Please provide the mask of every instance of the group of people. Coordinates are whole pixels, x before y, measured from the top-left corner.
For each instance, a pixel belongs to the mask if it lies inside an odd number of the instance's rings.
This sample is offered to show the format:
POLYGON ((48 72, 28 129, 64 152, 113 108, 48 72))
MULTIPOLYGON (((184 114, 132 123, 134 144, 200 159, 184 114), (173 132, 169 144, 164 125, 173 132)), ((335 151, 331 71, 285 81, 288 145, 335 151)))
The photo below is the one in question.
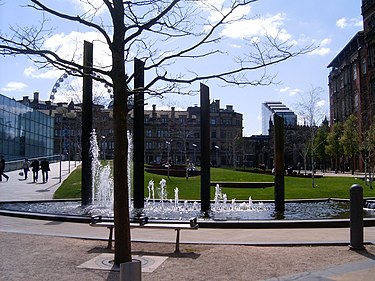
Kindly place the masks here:
POLYGON ((48 172, 50 171, 49 162, 46 158, 43 158, 40 163, 39 163, 38 159, 34 159, 31 163, 26 158, 24 161, 22 167, 25 181, 28 177, 28 172, 30 171, 30 167, 33 174, 33 182, 38 182, 39 171, 41 170, 42 171, 42 175, 43 183, 47 182, 48 180, 48 172))

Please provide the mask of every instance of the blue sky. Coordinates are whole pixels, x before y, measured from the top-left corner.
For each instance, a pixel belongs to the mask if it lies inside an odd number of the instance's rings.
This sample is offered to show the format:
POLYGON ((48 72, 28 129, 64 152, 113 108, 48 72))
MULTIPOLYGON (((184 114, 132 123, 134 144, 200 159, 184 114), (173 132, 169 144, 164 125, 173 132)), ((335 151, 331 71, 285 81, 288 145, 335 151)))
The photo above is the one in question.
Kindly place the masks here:
MULTIPOLYGON (((217 81, 213 80, 206 83, 210 88, 210 100, 221 99, 221 107, 228 105, 233 105, 235 111, 242 113, 244 117, 244 136, 261 133, 261 103, 265 101, 280 101, 294 110, 298 110, 294 107, 301 99, 300 95, 309 91, 314 87, 321 87, 323 91, 321 104, 328 109, 328 78, 329 70, 327 66, 331 61, 357 32, 362 30, 361 0, 259 0, 251 5, 247 10, 241 10, 251 17, 258 16, 257 20, 250 21, 229 27, 221 32, 230 38, 233 46, 241 48, 241 38, 250 34, 257 34, 260 25, 270 30, 277 28, 282 31, 282 35, 299 44, 308 44, 313 43, 320 46, 310 54, 303 55, 267 69, 268 73, 277 75, 278 84, 267 86, 247 87, 243 88, 233 87, 221 87, 217 81)), ((59 71, 38 70, 28 58, 20 57, 0 57, 0 93, 11 98, 20 99, 24 96, 32 96, 34 91, 40 92, 40 98, 44 100, 48 99, 56 79, 63 73, 59 71)), ((8 32, 9 25, 27 26, 38 21, 41 17, 36 11, 20 6, 29 2, 21 0, 3 0, 0 9, 0 32, 8 32)), ((51 32, 50 47, 54 48, 57 41, 61 51, 69 54, 72 38, 92 38, 93 34, 81 27, 67 23, 55 18, 50 17, 50 23, 54 28, 51 32)), ((190 97, 174 95, 168 95, 162 100, 154 98, 148 101, 149 106, 156 104, 159 109, 171 106, 179 108, 185 108, 199 103, 199 96, 190 97)), ((65 11, 69 10, 73 15, 83 12, 78 0, 51 0, 42 2, 57 8, 62 7, 65 11)), ((65 83, 72 84, 79 88, 79 84, 70 77, 65 83)), ((192 91, 199 89, 199 83, 191 84, 192 91)), ((58 93, 63 100, 66 85, 58 93)), ((202 68, 208 67, 197 62, 197 67, 202 68)), ((218 2, 225 0, 208 0, 218 2)))

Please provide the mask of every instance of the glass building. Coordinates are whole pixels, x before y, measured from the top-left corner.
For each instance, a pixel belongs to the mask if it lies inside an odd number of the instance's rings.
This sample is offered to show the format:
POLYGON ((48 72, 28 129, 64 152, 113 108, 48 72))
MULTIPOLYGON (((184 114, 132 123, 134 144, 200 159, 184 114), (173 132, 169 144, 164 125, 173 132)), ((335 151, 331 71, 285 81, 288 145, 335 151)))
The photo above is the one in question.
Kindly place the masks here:
POLYGON ((269 133, 269 122, 272 121, 273 123, 273 115, 276 114, 284 118, 284 125, 289 126, 293 126, 297 125, 297 115, 287 107, 285 105, 278 101, 268 101, 270 102, 266 102, 262 103, 262 134, 264 135, 268 135, 269 133))
POLYGON ((54 119, 50 116, 35 110, 3 95, 0 94, 0 154, 3 154, 6 161, 13 161, 25 158, 45 157, 53 155, 54 129, 54 119))

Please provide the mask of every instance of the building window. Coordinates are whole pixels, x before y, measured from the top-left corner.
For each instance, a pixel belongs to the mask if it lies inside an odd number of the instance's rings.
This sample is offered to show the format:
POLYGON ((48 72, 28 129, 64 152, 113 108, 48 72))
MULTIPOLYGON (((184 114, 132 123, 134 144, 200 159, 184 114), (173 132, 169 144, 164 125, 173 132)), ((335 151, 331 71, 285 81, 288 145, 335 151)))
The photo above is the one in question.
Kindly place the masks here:
POLYGON ((212 131, 211 134, 211 138, 216 138, 216 131, 212 131))
POLYGON ((357 93, 355 93, 354 98, 354 106, 356 112, 358 110, 359 102, 359 98, 357 93))
POLYGON ((355 64, 353 64, 353 80, 356 80, 357 78, 357 65, 355 64))
POLYGON ((367 71, 366 61, 365 57, 362 61, 362 73, 365 75, 367 71))
POLYGON ((150 142, 146 142, 146 149, 152 149, 152 143, 150 142))
POLYGON ((211 125, 216 125, 216 119, 215 118, 211 118, 211 125))
POLYGON ((148 129, 147 131, 146 129, 146 137, 152 137, 152 130, 148 129))

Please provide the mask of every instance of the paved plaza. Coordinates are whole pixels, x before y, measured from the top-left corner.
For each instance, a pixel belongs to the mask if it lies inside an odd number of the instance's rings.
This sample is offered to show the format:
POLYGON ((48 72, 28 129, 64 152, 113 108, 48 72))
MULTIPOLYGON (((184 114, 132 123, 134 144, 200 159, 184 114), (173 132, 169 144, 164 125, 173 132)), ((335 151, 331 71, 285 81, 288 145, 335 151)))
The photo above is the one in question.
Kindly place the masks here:
MULTIPOLYGON (((277 275, 277 279, 249 277, 245 279, 239 274, 237 278, 227 277, 236 280, 375 280, 375 245, 375 227, 367 227, 364 231, 364 239, 367 251, 356 252, 349 250, 350 233, 348 228, 290 229, 201 229, 194 231, 181 231, 181 256, 173 256, 159 266, 151 273, 144 273, 145 280, 156 280, 151 276, 161 276, 163 270, 167 270, 169 264, 173 261, 176 272, 185 270, 186 261, 192 258, 198 260, 204 256, 190 257, 195 248, 198 252, 208 246, 213 251, 217 250, 216 257, 223 256, 222 249, 237 249, 232 256, 233 260, 248 248, 249 255, 254 248, 260 251, 266 249, 274 249, 279 251, 306 249, 307 253, 312 249, 312 253, 318 249, 340 249, 356 259, 333 265, 328 264, 320 266, 317 259, 315 263, 318 267, 313 271, 301 272, 296 269, 297 274, 277 275)), ((96 278, 81 279, 87 270, 87 276, 93 275, 90 269, 80 267, 84 263, 102 254, 106 254, 105 246, 108 235, 107 229, 93 228, 86 224, 37 220, 4 216, 0 216, 1 254, 2 262, 0 266, 0 280, 52 280, 46 276, 35 273, 37 277, 19 277, 26 272, 14 272, 9 265, 10 261, 17 264, 17 260, 9 260, 4 253, 20 252, 23 260, 31 263, 35 252, 43 253, 43 259, 52 260, 60 259, 62 265, 77 259, 76 279, 66 273, 72 279, 58 278, 54 280, 118 280, 118 273, 97 274, 96 278), (47 250, 58 241, 66 241, 60 239, 73 239, 73 244, 77 244, 77 249, 90 242, 98 252, 75 252, 63 247, 59 251, 47 250), (35 248, 30 243, 35 240, 35 248)), ((0 201, 12 201, 52 199, 54 191, 60 186, 60 172, 62 181, 69 175, 69 171, 73 171, 79 163, 71 162, 64 162, 51 164, 50 180, 46 183, 33 183, 30 174, 28 180, 24 180, 16 171, 7 173, 10 177, 9 181, 0 181, 0 201)), ((143 255, 157 256, 153 249, 158 249, 162 252, 173 253, 176 233, 172 230, 146 230, 138 229, 131 229, 131 236, 136 248, 141 247, 143 255), (150 245, 148 254, 147 247, 143 245, 150 245)), ((182 280, 213 280, 202 272, 201 279, 195 275, 182 280)), ((41 273, 48 269, 43 268, 49 264, 38 264, 41 273)), ((18 271, 22 271, 24 267, 14 266, 18 271)), ((172 276, 163 280, 177 280, 172 276)), ((50 268, 52 277, 54 273, 55 268, 50 268)), ((63 269, 58 269, 64 274, 63 269)))

